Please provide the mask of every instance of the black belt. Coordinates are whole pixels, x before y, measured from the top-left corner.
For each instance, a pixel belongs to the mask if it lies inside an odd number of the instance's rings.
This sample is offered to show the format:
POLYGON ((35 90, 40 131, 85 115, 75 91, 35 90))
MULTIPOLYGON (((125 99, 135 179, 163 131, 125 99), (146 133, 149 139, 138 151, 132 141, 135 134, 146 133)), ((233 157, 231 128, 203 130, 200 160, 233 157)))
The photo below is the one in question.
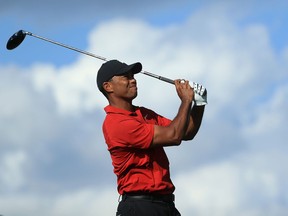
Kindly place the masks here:
POLYGON ((166 202, 174 202, 175 198, 174 194, 161 195, 143 194, 128 194, 126 193, 122 195, 122 200, 130 199, 141 200, 159 201, 166 202))

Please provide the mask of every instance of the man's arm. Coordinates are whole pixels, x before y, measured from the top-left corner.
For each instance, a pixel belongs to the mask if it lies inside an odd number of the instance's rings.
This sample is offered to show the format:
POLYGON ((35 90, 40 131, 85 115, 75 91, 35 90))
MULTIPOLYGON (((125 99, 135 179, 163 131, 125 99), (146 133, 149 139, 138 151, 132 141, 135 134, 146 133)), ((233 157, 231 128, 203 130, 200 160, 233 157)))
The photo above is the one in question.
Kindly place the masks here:
POLYGON ((193 99, 194 99, 194 93, 192 87, 190 86, 188 81, 184 81, 186 82, 182 84, 180 80, 176 80, 175 83, 176 90, 178 95, 181 100, 181 103, 178 112, 176 116, 170 124, 170 125, 166 127, 155 125, 154 128, 154 133, 153 140, 150 147, 164 146, 168 146, 179 145, 181 142, 189 125, 190 113, 191 108, 193 99))
POLYGON ((200 128, 204 112, 205 106, 206 104, 207 106, 207 91, 205 87, 203 85, 193 82, 194 98, 194 105, 191 111, 188 127, 184 137, 183 136, 183 140, 191 140, 195 137, 198 132, 199 128, 200 128))
POLYGON ((191 111, 188 126, 185 135, 183 136, 183 140, 191 140, 194 138, 198 131, 201 125, 204 112, 205 108, 205 106, 196 106, 194 105, 191 111))

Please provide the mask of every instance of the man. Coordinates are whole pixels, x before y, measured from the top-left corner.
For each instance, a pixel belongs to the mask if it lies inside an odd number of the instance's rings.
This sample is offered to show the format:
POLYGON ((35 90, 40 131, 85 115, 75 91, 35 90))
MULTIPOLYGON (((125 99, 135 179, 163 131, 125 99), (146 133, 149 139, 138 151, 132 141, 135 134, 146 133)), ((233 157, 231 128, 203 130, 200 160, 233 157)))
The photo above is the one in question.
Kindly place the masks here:
POLYGON ((180 145, 182 140, 192 140, 197 133, 201 124, 205 106, 207 103, 207 96, 205 88, 197 83, 192 89, 188 81, 182 80, 175 80, 176 91, 181 101, 177 115, 172 121, 155 113, 153 111, 143 107, 139 107, 132 104, 133 99, 137 97, 137 87, 134 75, 142 70, 141 62, 129 65, 116 60, 112 60, 103 64, 99 70, 97 76, 97 86, 107 99, 110 104, 104 108, 107 114, 103 124, 103 134, 109 150, 117 179, 119 193, 122 197, 117 209, 117 216, 130 216, 134 215, 141 216, 175 216, 180 214, 175 207, 173 193, 175 188, 170 178, 169 167, 169 162, 163 147, 180 145))

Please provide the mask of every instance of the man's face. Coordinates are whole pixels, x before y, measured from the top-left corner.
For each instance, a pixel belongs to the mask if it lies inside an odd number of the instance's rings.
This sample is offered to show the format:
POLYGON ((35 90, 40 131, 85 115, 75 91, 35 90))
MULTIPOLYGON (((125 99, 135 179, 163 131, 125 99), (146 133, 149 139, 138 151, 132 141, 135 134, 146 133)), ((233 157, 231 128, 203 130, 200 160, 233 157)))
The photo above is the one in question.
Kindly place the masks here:
POLYGON ((137 97, 137 85, 136 81, 134 77, 134 74, 130 72, 130 73, 124 75, 118 76, 114 76, 109 82, 111 83, 113 90, 113 95, 120 98, 127 100, 132 100, 137 97))

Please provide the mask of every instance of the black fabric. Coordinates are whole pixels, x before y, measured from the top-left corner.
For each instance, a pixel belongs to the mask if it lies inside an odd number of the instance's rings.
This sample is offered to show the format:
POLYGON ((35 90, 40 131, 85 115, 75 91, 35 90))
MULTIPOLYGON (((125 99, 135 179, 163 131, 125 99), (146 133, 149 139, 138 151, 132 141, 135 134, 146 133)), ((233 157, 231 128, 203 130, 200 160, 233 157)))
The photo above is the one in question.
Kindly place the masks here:
POLYGON ((124 196, 120 202, 119 203, 117 210, 116 216, 181 216, 181 215, 178 210, 177 210, 173 201, 164 201, 156 199, 149 200, 146 196, 142 199, 138 197, 137 198, 130 196, 124 196))
POLYGON ((174 194, 164 195, 159 195, 145 194, 130 193, 122 195, 123 199, 143 199, 153 201, 158 201, 169 202, 173 202, 175 199, 174 194))

